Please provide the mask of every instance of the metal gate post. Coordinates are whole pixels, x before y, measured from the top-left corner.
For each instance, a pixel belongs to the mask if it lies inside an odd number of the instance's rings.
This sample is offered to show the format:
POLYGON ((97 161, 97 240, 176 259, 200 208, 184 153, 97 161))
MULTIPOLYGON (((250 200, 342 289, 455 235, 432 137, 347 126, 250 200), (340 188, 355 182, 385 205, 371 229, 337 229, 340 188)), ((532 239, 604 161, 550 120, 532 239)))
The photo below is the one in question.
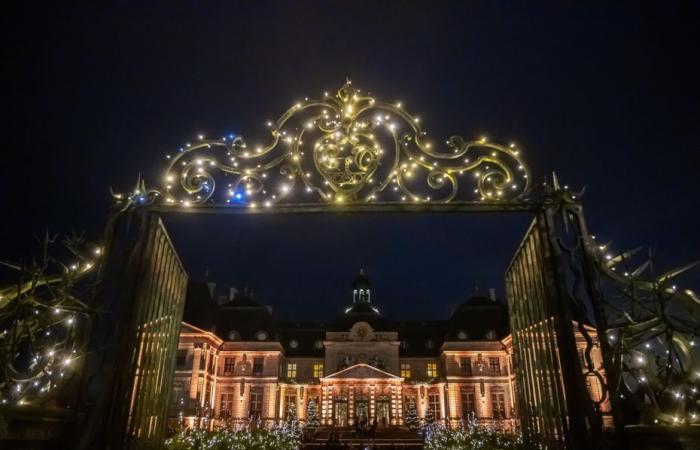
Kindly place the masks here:
POLYGON ((167 412, 167 397, 170 393, 169 377, 172 371, 177 343, 172 336, 178 334, 183 310, 187 277, 158 216, 146 208, 135 208, 123 213, 114 213, 109 217, 105 233, 105 263, 100 274, 100 282, 94 303, 100 312, 91 330, 83 383, 84 388, 79 403, 79 418, 74 431, 76 448, 82 450, 118 450, 136 447, 139 438, 161 439, 165 429, 163 421, 167 412), (165 338, 165 351, 155 355, 152 342, 160 337, 165 338), (145 430, 139 420, 144 418, 153 424, 145 430), (157 387, 151 383, 155 375, 157 387), (155 326, 157 333, 150 331, 155 326))

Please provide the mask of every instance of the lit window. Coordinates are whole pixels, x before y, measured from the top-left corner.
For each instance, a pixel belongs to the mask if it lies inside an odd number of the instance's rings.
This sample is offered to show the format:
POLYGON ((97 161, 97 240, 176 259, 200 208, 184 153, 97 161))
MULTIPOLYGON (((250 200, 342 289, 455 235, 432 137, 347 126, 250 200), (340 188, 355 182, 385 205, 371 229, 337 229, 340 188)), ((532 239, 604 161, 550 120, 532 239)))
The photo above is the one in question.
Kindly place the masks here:
POLYGON ((487 340, 496 340, 497 336, 495 331, 493 330, 489 330, 486 334, 485 336, 487 340))
POLYGON ((467 418, 471 414, 476 414, 475 403, 474 386, 464 386, 461 388, 462 406, 462 410, 463 418, 467 418))
POLYGON ((491 392, 493 418, 498 419, 503 419, 506 417, 505 402, 505 396, 504 392, 502 388, 493 388, 491 392))
POLYGON ((233 409, 233 393, 225 393, 220 395, 220 416, 226 418, 231 416, 233 409))
POLYGON ((289 347, 292 349, 296 349, 299 347, 299 343, 297 340, 293 339, 289 341, 289 347))
POLYGON ((429 377, 434 378, 438 376, 437 369, 437 363, 431 362, 427 364, 426 369, 428 378, 429 377))
POLYGON ((468 334, 466 331, 462 330, 460 330, 457 334, 458 339, 461 340, 467 340, 468 338, 468 334))
POLYGON ((426 349, 433 349, 435 346, 435 344, 433 340, 432 339, 428 339, 425 344, 426 349))
POLYGON ((401 377, 406 378, 411 378, 411 368, 410 364, 406 363, 401 363, 400 369, 400 373, 401 377))
POLYGON ((295 363, 288 363, 287 366, 287 378, 293 379, 296 378, 297 374, 297 364, 295 363))
POLYGON ((231 342, 232 341, 240 340, 240 336, 239 332, 235 330, 232 330, 228 332, 228 338, 231 342))
POLYGON ((288 416, 289 412, 292 407, 296 409, 296 395, 292 394, 288 394, 286 395, 285 396, 285 407, 284 412, 285 418, 288 416))
POLYGON ((408 342, 406 340, 402 340, 400 344, 400 349, 405 350, 408 348, 408 342))
POLYGON ((323 349, 323 341, 321 340, 316 340, 314 343, 315 350, 316 349, 323 349))
POLYGON ((225 358, 224 365, 224 373, 232 373, 234 372, 235 362, 235 358, 225 358))
POLYGON ((250 391, 249 412, 249 416, 254 418, 258 418, 262 416, 263 394, 263 390, 262 386, 253 386, 250 391))
POLYGON ((429 411, 431 411, 433 416, 435 420, 441 420, 440 413, 440 403, 438 394, 429 394, 428 399, 428 407, 429 411))
POLYGON ((500 373, 500 361, 498 357, 490 357, 489 360, 489 367, 491 372, 494 373, 500 373))
POLYGON ((322 378, 324 375, 324 364, 320 363, 315 363, 317 364, 313 364, 313 378, 316 379, 322 378))

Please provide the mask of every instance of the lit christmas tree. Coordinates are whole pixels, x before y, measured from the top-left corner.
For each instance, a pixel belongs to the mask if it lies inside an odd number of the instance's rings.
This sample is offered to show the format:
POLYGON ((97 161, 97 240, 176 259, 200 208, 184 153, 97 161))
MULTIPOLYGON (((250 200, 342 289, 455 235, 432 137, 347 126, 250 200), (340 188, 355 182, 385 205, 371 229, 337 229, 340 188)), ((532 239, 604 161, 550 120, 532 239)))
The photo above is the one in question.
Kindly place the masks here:
POLYGON ((306 427, 319 427, 320 423, 318 415, 318 408, 315 401, 313 399, 308 401, 307 412, 306 427))
POLYGON ((429 425, 434 423, 435 421, 435 417, 432 409, 428 408, 425 418, 425 425, 429 425))
POLYGON ((417 430, 420 426, 420 422, 417 413, 416 406, 414 401, 410 401, 406 412, 406 416, 404 420, 405 424, 412 430, 417 430))
POLYGON ((292 402, 288 407, 286 418, 284 426, 285 430, 290 434, 296 437, 301 437, 302 433, 296 411, 296 406, 292 402))

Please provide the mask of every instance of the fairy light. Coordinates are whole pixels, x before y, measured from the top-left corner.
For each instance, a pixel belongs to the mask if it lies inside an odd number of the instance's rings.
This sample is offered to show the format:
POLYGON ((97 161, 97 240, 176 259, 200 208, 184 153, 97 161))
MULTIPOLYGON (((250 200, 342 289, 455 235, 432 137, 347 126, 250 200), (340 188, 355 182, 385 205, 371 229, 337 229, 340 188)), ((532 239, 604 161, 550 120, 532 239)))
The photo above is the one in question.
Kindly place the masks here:
POLYGON ((308 194, 315 192, 322 201, 351 203, 377 200, 375 193, 384 190, 394 177, 381 180, 371 179, 390 150, 375 136, 389 134, 397 146, 410 142, 415 149, 395 161, 400 164, 407 160, 419 162, 401 175, 410 180, 392 197, 383 196, 383 200, 390 201, 405 197, 414 201, 446 203, 461 192, 471 195, 472 189, 459 189, 456 176, 483 169, 482 157, 488 156, 487 172, 508 179, 500 186, 494 186, 494 178, 481 179, 481 175, 476 175, 478 181, 474 194, 486 201, 497 201, 518 196, 529 189, 528 173, 518 156, 519 151, 513 141, 505 147, 489 143, 484 135, 477 141, 484 151, 483 156, 465 157, 470 144, 448 139, 449 152, 432 151, 433 143, 422 141, 427 132, 419 128, 420 118, 405 112, 403 102, 381 104, 381 108, 373 111, 380 103, 351 86, 349 81, 333 96, 326 92, 321 100, 308 98, 294 103, 290 109, 276 121, 269 120, 266 124, 275 140, 271 144, 255 146, 253 151, 249 151, 241 135, 227 134, 218 139, 206 139, 204 134, 198 134, 196 143, 185 143, 173 156, 168 154, 169 168, 165 172, 163 190, 147 189, 148 195, 141 194, 137 188, 128 198, 129 203, 118 202, 126 207, 157 202, 188 208, 191 204, 215 203, 223 199, 230 207, 251 206, 252 202, 268 207, 283 200, 259 184, 266 176, 263 172, 289 161, 299 168, 313 162, 318 170, 314 179, 298 171, 283 173, 289 181, 289 189, 282 189, 283 196, 294 201, 295 177, 309 178, 300 188, 308 194), (222 196, 215 194, 214 174, 209 168, 239 177, 238 184, 248 178, 256 183, 256 189, 246 188, 246 198, 240 198, 227 192, 222 196), (430 171, 442 167, 445 175, 434 185, 422 176, 432 176, 430 171), (414 190, 427 185, 438 194, 441 190, 448 198, 414 190), (301 117, 301 130, 288 128, 292 117, 301 117), (225 164, 215 156, 218 151, 225 152, 225 164), (284 144, 288 152, 280 158, 279 150, 284 144), (338 149, 331 152, 323 150, 325 145, 338 149), (272 165, 261 159, 268 156, 273 159, 272 165), (445 184, 453 186, 452 193, 444 188, 445 184), (340 200, 339 194, 354 193, 340 200), (452 154, 456 154, 459 162, 455 165, 452 154), (507 168, 513 162, 518 171, 507 168), (182 183, 178 195, 177 179, 182 183))

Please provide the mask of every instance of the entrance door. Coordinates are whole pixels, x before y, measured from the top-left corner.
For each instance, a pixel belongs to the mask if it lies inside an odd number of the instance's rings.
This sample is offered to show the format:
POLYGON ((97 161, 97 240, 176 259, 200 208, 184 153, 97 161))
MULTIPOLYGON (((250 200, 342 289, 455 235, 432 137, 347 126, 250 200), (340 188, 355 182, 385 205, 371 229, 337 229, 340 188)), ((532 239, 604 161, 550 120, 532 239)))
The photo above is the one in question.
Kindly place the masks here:
POLYGON ((347 401, 335 401, 334 404, 334 425, 337 427, 343 427, 347 426, 348 422, 348 406, 347 401))
POLYGON ((377 403, 377 418, 379 426, 387 426, 391 424, 391 404, 389 399, 379 399, 377 403))
POLYGON ((367 400, 362 399, 360 400, 356 400, 355 405, 355 413, 357 417, 358 422, 362 424, 363 423, 367 423, 369 420, 369 404, 367 400))

